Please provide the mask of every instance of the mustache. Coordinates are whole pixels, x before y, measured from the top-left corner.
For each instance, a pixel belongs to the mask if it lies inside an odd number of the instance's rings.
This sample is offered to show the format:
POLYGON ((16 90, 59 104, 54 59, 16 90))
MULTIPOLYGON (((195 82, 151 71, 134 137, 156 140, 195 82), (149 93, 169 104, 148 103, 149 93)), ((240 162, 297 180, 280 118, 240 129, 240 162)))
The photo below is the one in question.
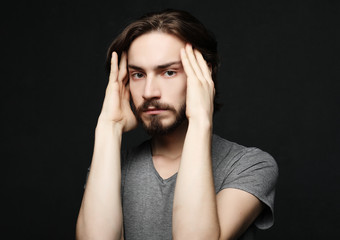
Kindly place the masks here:
POLYGON ((172 106, 168 104, 160 102, 159 100, 153 99, 152 99, 144 101, 138 108, 137 106, 136 111, 139 116, 142 112, 143 112, 148 110, 149 107, 153 107, 157 109, 168 110, 175 112, 176 112, 175 108, 172 106))

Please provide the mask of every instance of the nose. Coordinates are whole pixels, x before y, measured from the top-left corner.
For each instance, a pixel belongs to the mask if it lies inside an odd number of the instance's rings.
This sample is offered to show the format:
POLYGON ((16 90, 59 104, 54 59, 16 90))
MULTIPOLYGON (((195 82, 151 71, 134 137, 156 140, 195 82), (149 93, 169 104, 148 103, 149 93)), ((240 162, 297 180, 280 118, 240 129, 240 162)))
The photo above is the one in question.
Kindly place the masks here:
POLYGON ((157 80, 154 76, 148 76, 145 82, 144 92, 143 93, 143 97, 145 100, 154 99, 158 99, 161 97, 161 93, 157 80))

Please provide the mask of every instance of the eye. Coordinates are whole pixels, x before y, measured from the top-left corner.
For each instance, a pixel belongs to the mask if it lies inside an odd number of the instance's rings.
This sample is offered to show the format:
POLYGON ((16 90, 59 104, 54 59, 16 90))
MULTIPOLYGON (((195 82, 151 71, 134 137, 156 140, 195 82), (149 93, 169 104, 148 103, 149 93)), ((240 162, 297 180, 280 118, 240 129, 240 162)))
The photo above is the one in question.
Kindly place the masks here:
POLYGON ((132 73, 131 76, 133 79, 142 79, 144 76, 144 74, 138 72, 136 73, 132 73))
POLYGON ((172 77, 176 75, 176 72, 174 71, 169 70, 167 71, 163 74, 167 77, 172 77))

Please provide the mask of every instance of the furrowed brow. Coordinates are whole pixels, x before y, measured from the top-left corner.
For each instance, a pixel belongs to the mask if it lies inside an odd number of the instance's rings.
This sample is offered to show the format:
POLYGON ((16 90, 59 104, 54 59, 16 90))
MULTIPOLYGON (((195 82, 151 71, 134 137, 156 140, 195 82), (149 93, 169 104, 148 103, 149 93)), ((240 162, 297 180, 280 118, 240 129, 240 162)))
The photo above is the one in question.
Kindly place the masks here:
POLYGON ((181 61, 174 61, 176 62, 171 62, 160 65, 157 66, 156 69, 164 69, 169 67, 173 65, 177 65, 180 64, 181 65, 182 64, 181 61))
MULTIPOLYGON (((167 63, 164 64, 158 65, 153 69, 164 69, 172 66, 173 65, 180 65, 180 66, 182 65, 181 61, 176 61, 167 63)), ((128 68, 131 69, 133 69, 138 71, 142 71, 145 70, 141 67, 135 65, 129 64, 128 63, 128 68)))
POLYGON ((139 71, 143 71, 143 68, 133 65, 130 65, 129 63, 128 68, 129 68, 139 71))

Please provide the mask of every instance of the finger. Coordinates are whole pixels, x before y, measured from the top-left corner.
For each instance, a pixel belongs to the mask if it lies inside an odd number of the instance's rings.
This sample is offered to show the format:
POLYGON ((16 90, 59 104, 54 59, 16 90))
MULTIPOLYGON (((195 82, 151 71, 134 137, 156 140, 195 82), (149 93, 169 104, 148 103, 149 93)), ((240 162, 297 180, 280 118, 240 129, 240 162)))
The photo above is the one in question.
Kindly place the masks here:
POLYGON ((204 76, 204 78, 209 82, 207 83, 213 84, 213 82, 210 69, 206 61, 203 57, 203 55, 199 51, 195 49, 194 51, 197 61, 204 76))
POLYGON ((110 70, 109 83, 115 82, 117 81, 118 73, 118 56, 116 52, 112 52, 111 59, 111 65, 110 70))
POLYGON ((190 63, 186 52, 184 48, 182 48, 180 52, 181 54, 181 59, 184 70, 187 76, 187 81, 191 81, 191 78, 192 80, 195 76, 195 73, 190 63))
POLYGON ((202 73, 202 71, 199 66, 195 55, 192 48, 191 44, 187 44, 186 46, 186 50, 189 61, 194 71, 196 76, 202 83, 205 82, 204 77, 202 73))
POLYGON ((125 52, 123 52, 121 56, 120 62, 119 65, 119 70, 118 81, 122 82, 123 81, 124 83, 125 78, 126 80, 127 74, 127 57, 125 52))

